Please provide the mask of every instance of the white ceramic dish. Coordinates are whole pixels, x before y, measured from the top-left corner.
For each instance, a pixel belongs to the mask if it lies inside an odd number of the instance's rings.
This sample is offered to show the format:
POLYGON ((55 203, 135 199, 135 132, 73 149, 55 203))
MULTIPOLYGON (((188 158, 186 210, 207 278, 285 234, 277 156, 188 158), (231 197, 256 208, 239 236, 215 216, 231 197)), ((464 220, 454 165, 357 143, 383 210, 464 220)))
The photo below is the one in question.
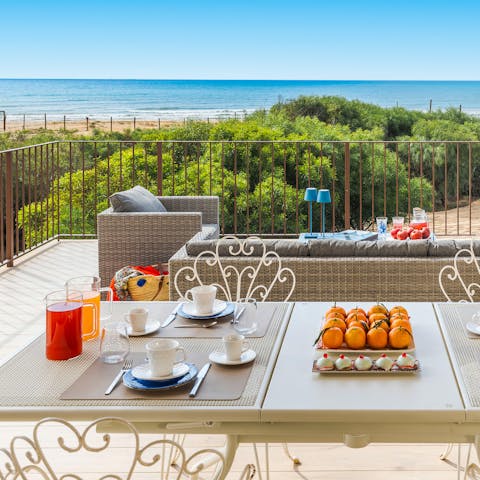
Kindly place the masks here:
POLYGON ((476 335, 480 335, 480 324, 473 322, 468 322, 466 325, 467 330, 471 333, 475 334, 476 335))
POLYGON ((132 337, 148 335, 148 334, 152 333, 157 330, 160 326, 160 321, 156 320, 151 320, 146 322, 145 329, 142 331, 133 331, 131 326, 129 324, 127 327, 127 334, 132 337))
POLYGON ((213 308, 211 312, 204 314, 199 313, 197 311, 192 303, 186 303, 188 302, 182 304, 180 314, 184 313, 190 316, 201 318, 209 318, 213 316, 217 315, 226 309, 227 305, 226 301, 215 300, 213 308))
POLYGON ((174 365, 172 374, 165 376, 156 376, 152 374, 149 363, 145 363, 132 368, 131 373, 134 378, 142 380, 155 381, 161 381, 170 380, 174 379, 179 378, 185 375, 189 372, 189 365, 185 363, 181 363, 174 365))
POLYGON ((324 374, 350 374, 357 375, 362 374, 385 375, 413 374, 417 374, 421 369, 420 364, 417 359, 415 363, 415 368, 409 369, 401 369, 395 366, 390 370, 386 371, 375 367, 369 370, 357 370, 352 368, 351 370, 339 370, 335 369, 329 370, 320 370, 317 366, 315 361, 313 362, 312 371, 317 373, 324 374))
POLYGON ((216 351, 211 353, 209 356, 209 360, 215 363, 223 365, 239 365, 243 364, 248 363, 254 360, 256 356, 256 352, 250 349, 243 352, 239 360, 227 360, 225 352, 220 352, 216 351))

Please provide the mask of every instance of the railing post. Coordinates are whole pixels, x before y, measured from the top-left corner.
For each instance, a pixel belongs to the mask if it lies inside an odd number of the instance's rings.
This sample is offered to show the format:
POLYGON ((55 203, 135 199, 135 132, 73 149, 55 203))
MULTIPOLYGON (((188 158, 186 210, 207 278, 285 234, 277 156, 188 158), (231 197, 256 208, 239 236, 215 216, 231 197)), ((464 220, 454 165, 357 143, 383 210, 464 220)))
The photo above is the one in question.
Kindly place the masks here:
POLYGON ((350 229, 350 146, 349 142, 345 142, 345 147, 344 173, 344 217, 345 229, 350 229))
POLYGON ((157 145, 157 195, 162 197, 163 193, 163 163, 162 142, 158 142, 157 145))
POLYGON ((13 206, 13 155, 11 151, 6 153, 5 158, 6 158, 5 185, 6 230, 6 251, 7 267, 13 267, 14 245, 14 228, 13 213, 14 215, 13 206))
POLYGON ((3 131, 6 131, 6 111, 1 111, 1 112, 3 115, 3 131))

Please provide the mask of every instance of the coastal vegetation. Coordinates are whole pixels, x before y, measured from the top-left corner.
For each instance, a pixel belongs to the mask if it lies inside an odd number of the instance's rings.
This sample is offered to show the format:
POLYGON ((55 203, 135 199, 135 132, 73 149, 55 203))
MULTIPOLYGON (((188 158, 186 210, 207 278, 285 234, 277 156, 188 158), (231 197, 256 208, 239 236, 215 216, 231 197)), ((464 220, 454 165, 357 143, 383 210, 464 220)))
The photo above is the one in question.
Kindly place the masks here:
MULTIPOLYGON (((469 193, 469 168, 473 178, 480 167, 479 145, 473 143, 480 137, 480 120, 454 109, 428 113, 397 108, 387 108, 337 97, 300 97, 293 100, 276 104, 268 111, 257 111, 243 120, 229 120, 218 123, 190 122, 168 128, 110 133, 95 131, 87 138, 73 131, 26 131, 0 136, 0 150, 56 140, 84 139, 88 142, 74 144, 74 153, 65 142, 58 150, 59 177, 37 186, 44 195, 19 210, 17 221, 33 244, 39 236, 47 238, 56 226, 47 222, 47 211, 53 219, 53 211, 58 201, 60 208, 60 231, 79 233, 94 233, 96 213, 108 207, 108 194, 140 183, 156 193, 157 185, 157 141, 163 141, 163 195, 218 195, 222 197, 222 222, 225 232, 290 233, 308 228, 307 208, 303 201, 303 191, 308 185, 332 189, 335 212, 329 209, 327 223, 331 229, 334 212, 336 229, 344 227, 345 145, 347 141, 350 161, 350 178, 351 226, 364 229, 378 214, 406 214, 408 206, 421 205, 428 210, 439 207, 459 196, 480 196, 478 184, 469 193), (416 143, 421 141, 446 143, 416 143)), ((318 208, 313 221, 319 223, 318 208)), ((20 177, 20 183, 29 181, 20 177)))

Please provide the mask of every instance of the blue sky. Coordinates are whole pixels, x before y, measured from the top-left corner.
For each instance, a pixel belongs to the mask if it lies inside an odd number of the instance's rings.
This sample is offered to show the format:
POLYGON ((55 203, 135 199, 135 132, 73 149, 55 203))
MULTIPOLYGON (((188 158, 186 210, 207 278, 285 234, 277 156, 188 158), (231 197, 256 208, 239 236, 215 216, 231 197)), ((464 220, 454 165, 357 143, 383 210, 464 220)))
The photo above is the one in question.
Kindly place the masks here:
POLYGON ((136 0, 84 0, 73 2, 66 0, 0 0, 0 11, 2 39, 0 45, 0 78, 41 78, 252 79, 359 79, 480 80, 480 35, 479 31, 480 5, 479 1, 409 0, 311 0, 246 0, 238 1, 220 0, 136 0))

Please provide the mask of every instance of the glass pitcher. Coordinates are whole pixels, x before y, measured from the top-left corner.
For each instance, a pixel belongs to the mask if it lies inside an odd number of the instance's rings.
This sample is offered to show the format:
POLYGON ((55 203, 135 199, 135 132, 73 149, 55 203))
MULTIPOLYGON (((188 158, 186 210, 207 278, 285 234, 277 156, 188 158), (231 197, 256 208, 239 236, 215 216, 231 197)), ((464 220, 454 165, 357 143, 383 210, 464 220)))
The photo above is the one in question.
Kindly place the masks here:
POLYGON ((417 207, 413 208, 413 217, 410 223, 411 227, 417 230, 428 227, 428 217, 425 211, 426 210, 424 210, 420 208, 417 207))
POLYGON ((83 315, 82 332, 83 340, 86 341, 98 337, 100 329, 100 319, 109 319, 112 314, 112 305, 113 293, 110 287, 101 287, 101 282, 99 277, 93 276, 80 276, 69 279, 65 285, 67 291, 74 290, 82 293, 85 303, 83 309, 83 315), (107 299, 108 301, 105 313, 100 311, 100 304, 101 292, 108 292, 107 299))
POLYGON ((50 360, 66 360, 82 354, 82 319, 83 297, 81 292, 71 290, 67 293, 64 289, 47 294, 44 300, 46 305, 46 357, 50 360))

